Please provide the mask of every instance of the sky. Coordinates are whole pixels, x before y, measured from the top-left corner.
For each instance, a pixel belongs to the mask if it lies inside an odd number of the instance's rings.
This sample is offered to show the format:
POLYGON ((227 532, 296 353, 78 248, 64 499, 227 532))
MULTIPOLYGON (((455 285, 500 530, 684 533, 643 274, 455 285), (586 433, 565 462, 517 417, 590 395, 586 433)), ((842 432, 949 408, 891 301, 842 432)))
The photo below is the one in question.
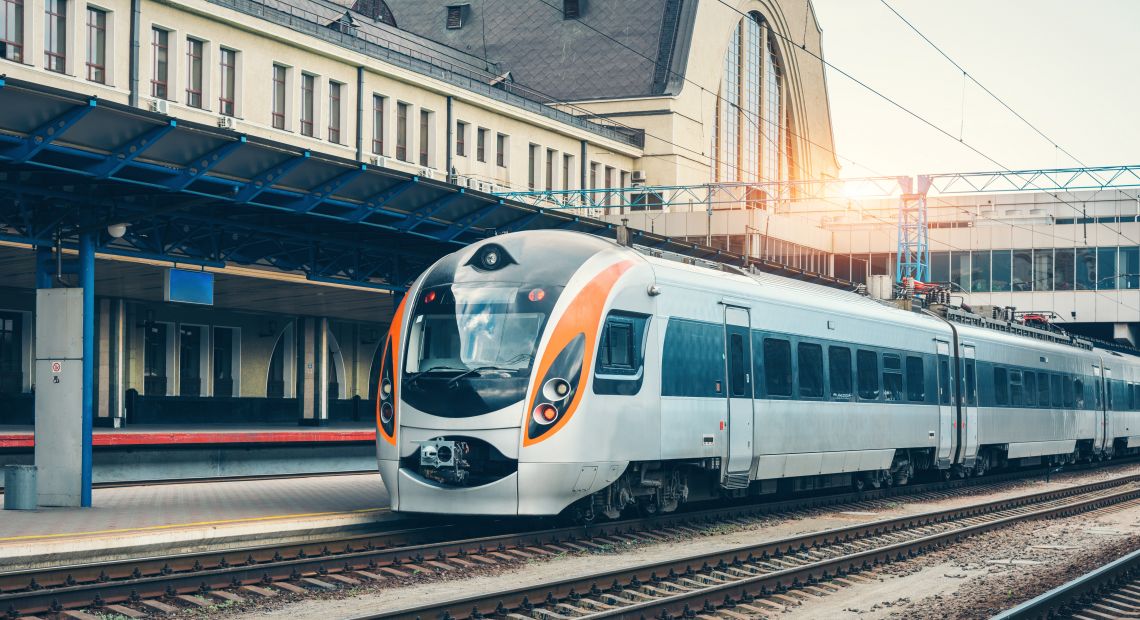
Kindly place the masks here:
MULTIPOLYGON (((1089 166, 1140 164, 1140 0, 885 0, 963 68, 1056 143, 1089 166)), ((963 88, 963 74, 894 15, 881 0, 812 0, 823 32, 824 57, 831 63, 951 133, 943 136, 830 68, 827 77, 836 150, 845 177, 1080 166, 971 82, 963 88), (959 138, 998 162, 991 161, 958 143, 959 138)))

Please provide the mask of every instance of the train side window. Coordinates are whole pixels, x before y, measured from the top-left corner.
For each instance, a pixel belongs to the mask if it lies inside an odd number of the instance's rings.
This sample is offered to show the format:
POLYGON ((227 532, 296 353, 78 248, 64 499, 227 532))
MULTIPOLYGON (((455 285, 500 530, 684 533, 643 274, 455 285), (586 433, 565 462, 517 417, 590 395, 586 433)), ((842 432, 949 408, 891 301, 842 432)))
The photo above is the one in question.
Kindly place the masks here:
POLYGON ((747 388, 748 384, 744 350, 744 335, 740 333, 731 333, 729 337, 729 351, 730 355, 729 364, 730 389, 733 397, 743 397, 747 395, 747 388))
POLYGON ((1094 376, 1094 381, 1093 386, 1095 409, 1099 410, 1103 407, 1102 398, 1102 391, 1099 385, 1103 383, 1105 391, 1111 390, 1111 381, 1104 379, 1097 380, 1094 376))
POLYGON ((1026 371, 1023 373, 1024 399, 1025 406, 1037 406, 1037 378, 1035 373, 1031 371, 1026 371))
POLYGON ((1114 382, 1110 381, 1106 381, 1106 391, 1105 395, 1106 399, 1106 410, 1114 410, 1113 398, 1112 391, 1112 387, 1114 382))
POLYGON ((831 391, 831 398, 835 400, 848 400, 853 396, 851 351, 847 347, 831 346, 828 351, 829 359, 829 375, 831 391))
POLYGON ((1009 405, 1015 407, 1020 406, 1025 404, 1024 397, 1024 391, 1022 383, 1022 373, 1018 370, 1009 370, 1009 384, 1010 388, 1009 405))
POLYGON ((907 396, 908 400, 919 402, 925 401, 925 376, 923 358, 915 356, 908 356, 906 363, 906 374, 907 396))
POLYGON ((1135 394, 1136 384, 1127 384, 1126 389, 1127 387, 1128 399, 1128 410, 1130 411, 1135 410, 1136 401, 1135 400, 1135 394))
POLYGON ((1080 409, 1084 408, 1085 404, 1084 381, 1078 378, 1074 380, 1074 388, 1073 388, 1075 400, 1075 408, 1080 409))
POLYGON ((1064 406, 1071 409, 1071 408, 1075 407, 1075 401, 1073 389, 1073 377, 1066 375, 1062 377, 1062 384, 1064 400, 1064 406))
POLYGON ((1000 367, 994 367, 994 382, 996 405, 1005 406, 1009 404, 1009 383, 1007 369, 1000 367))
POLYGON ((946 405, 951 404, 951 383, 949 357, 945 355, 939 355, 939 400, 941 404, 946 405))
POLYGON ((1050 388, 1050 377, 1045 373, 1039 373, 1038 382, 1038 406, 1045 408, 1049 408, 1051 403, 1050 388))
POLYGON ((1062 377, 1057 374, 1050 374, 1051 398, 1052 408, 1060 408, 1064 406, 1063 387, 1064 382, 1062 377))
POLYGON ((806 398, 822 398, 824 393, 823 353, 821 345, 801 342, 797 346, 799 385, 799 396, 806 398))
POLYGON ((597 394, 626 395, 636 394, 640 390, 643 377, 644 353, 644 343, 649 319, 647 315, 613 311, 607 317, 602 329, 595 370, 594 389, 597 394))
POLYGON ((895 354, 883 354, 883 391, 884 399, 890 401, 901 401, 904 397, 902 365, 900 356, 895 354))
POLYGON ((878 355, 874 351, 864 350, 857 350, 857 381, 859 397, 864 400, 877 400, 879 395, 878 355))
POLYGON ((977 388, 976 363, 974 359, 967 359, 965 362, 966 406, 977 406, 977 388))
POLYGON ((791 349, 789 341, 780 339, 764 338, 764 364, 767 396, 788 397, 792 396, 792 378, 791 349))

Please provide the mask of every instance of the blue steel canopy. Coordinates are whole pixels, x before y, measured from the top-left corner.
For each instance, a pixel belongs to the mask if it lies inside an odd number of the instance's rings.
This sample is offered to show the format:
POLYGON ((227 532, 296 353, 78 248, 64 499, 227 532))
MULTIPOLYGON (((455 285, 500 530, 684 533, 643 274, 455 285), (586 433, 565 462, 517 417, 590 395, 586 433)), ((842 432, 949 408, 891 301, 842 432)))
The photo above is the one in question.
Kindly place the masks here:
MULTIPOLYGON (((131 224, 120 240, 101 232, 99 252, 217 266, 230 262, 304 273, 309 279, 400 290, 433 261, 458 247, 495 234, 531 229, 567 229, 614 238, 616 226, 607 222, 527 205, 429 178, 365 164, 227 130, 0 76, 0 239, 48 246, 59 233, 64 243, 73 244, 77 233, 121 222, 131 224)), ((851 283, 635 229, 632 233, 634 243, 693 257, 724 262, 844 287, 851 283)))

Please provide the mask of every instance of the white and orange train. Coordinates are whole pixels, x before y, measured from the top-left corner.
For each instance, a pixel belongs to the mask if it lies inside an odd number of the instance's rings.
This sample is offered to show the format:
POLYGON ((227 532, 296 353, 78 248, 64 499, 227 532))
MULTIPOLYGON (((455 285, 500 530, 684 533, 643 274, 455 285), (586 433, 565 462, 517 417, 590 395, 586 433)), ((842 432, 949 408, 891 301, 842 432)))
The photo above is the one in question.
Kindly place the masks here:
POLYGON ((395 315, 384 350, 375 405, 378 430, 378 463, 394 510, 441 514, 552 515, 571 509, 584 518, 615 517, 633 505, 647 511, 671 511, 686 500, 851 485, 905 484, 919 470, 941 471, 946 475, 979 475, 994 467, 1112 457, 1140 445, 1140 358, 1061 334, 978 317, 953 308, 937 313, 901 310, 856 294, 774 276, 672 260, 593 236, 557 231, 529 231, 490 238, 442 258, 416 280, 395 315))

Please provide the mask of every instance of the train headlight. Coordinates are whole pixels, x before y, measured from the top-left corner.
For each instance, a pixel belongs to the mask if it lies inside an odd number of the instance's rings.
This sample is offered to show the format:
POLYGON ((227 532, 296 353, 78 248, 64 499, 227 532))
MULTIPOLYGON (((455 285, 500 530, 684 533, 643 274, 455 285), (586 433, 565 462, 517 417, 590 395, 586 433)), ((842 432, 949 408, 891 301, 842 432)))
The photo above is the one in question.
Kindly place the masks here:
POLYGON ((567 381, 561 378, 554 378, 545 383, 543 389, 543 396, 548 400, 554 402, 560 401, 566 398, 571 393, 571 386, 567 381))
POLYGON ((382 423, 386 425, 391 423, 394 418, 394 408, 392 404, 388 402, 381 403, 380 412, 380 418, 382 423))
POLYGON ((495 244, 489 244, 482 247, 468 260, 466 264, 477 268, 484 271, 492 271, 504 268, 508 265, 516 262, 502 246, 495 244))
POLYGON ((532 413, 533 420, 538 424, 544 426, 551 424, 558 418, 558 410, 554 405, 547 403, 542 403, 535 407, 532 413))
POLYGON ((385 378, 382 384, 381 389, 382 396, 385 400, 390 397, 392 393, 392 384, 390 380, 385 378))

